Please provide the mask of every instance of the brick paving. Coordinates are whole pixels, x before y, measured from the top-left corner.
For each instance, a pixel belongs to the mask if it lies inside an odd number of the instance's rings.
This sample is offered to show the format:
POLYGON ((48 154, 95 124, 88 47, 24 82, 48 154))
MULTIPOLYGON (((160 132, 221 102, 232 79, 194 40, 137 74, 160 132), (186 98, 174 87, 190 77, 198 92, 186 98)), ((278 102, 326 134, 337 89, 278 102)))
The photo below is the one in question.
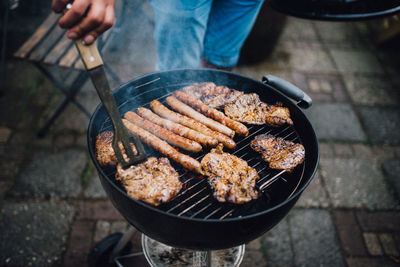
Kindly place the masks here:
MULTIPOLYGON (((241 266, 400 266, 400 131, 400 90, 400 53, 394 48, 377 46, 374 42, 370 22, 356 22, 336 23, 311 21, 287 17, 283 31, 270 55, 254 64, 237 66, 233 71, 257 79, 268 73, 276 75, 296 84, 313 98, 313 107, 305 111, 316 130, 320 143, 320 164, 316 175, 295 206, 277 226, 246 246, 246 252, 241 266)), ((10 30, 4 94, 0 99, 0 212, 0 266, 87 266, 88 254, 97 242, 113 233, 126 231, 128 224, 107 198, 87 153, 86 132, 88 119, 72 104, 51 129, 49 134, 42 139, 36 138, 36 131, 61 100, 61 95, 54 90, 49 82, 29 63, 14 60, 11 55, 15 47, 34 30, 49 10, 50 3, 43 2, 33 11, 23 5, 10 15, 10 30), (25 26, 27 18, 33 23, 25 26)), ((123 82, 154 70, 155 50, 152 38, 152 13, 146 2, 140 5, 132 4, 128 12, 134 18, 122 28, 118 42, 111 43, 103 58, 116 70, 123 82), (135 26, 133 33, 128 29, 135 26)), ((92 112, 99 101, 89 82, 77 97, 92 112)), ((141 234, 137 231, 132 240, 132 251, 141 251, 141 234)), ((139 256, 130 261, 131 266, 146 266, 145 257, 139 256)))

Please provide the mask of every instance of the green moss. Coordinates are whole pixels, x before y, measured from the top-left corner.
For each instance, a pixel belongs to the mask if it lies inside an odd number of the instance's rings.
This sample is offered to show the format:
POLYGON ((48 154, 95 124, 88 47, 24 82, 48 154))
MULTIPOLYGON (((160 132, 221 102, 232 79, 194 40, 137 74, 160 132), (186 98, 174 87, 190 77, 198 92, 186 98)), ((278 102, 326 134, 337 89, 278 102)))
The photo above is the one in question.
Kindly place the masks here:
POLYGON ((91 175, 94 170, 94 166, 92 162, 90 161, 89 161, 86 167, 82 177, 82 183, 84 187, 89 181, 91 175))

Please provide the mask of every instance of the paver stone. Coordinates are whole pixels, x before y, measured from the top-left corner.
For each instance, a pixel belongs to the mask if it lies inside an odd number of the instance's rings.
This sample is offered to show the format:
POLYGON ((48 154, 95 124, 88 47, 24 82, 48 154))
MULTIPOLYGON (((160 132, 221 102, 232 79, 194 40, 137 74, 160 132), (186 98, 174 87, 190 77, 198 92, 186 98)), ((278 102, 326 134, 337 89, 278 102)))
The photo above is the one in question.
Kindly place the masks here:
POLYGON ((359 109, 362 121, 365 126, 368 135, 372 142, 377 143, 396 145, 400 144, 400 131, 397 129, 400 124, 400 108, 381 107, 377 107, 361 106, 359 109))
POLYGON ((14 186, 10 193, 12 196, 37 197, 44 197, 53 196, 59 198, 76 197, 80 194, 81 188, 81 177, 87 162, 87 157, 85 152, 73 149, 69 149, 54 153, 50 153, 44 150, 37 152, 32 155, 32 160, 16 179, 15 185, 14 186))
POLYGON ((47 266, 58 266, 60 262, 67 240, 69 229, 73 219, 74 212, 74 208, 65 202, 59 203, 16 203, 6 201, 3 205, 0 215, 0 234, 1 238, 0 247, 0 266, 36 266, 40 267, 47 266))
POLYGON ((355 114, 352 108, 349 104, 337 103, 317 103, 305 112, 314 127, 318 138, 322 140, 354 141, 362 142, 366 140, 366 138, 360 123, 355 114))
POLYGON ((344 262, 341 255, 340 248, 338 243, 334 226, 331 218, 329 212, 324 210, 310 209, 305 210, 295 209, 290 212, 288 217, 292 239, 292 244, 294 252, 294 266, 305 266, 309 267, 314 266, 345 266, 344 262))
POLYGON ((355 208, 367 208, 371 210, 382 209, 391 209, 395 208, 397 204, 395 199, 388 189, 385 179, 376 161, 365 159, 352 158, 348 159, 336 158, 321 158, 320 162, 320 166, 324 174, 323 179, 330 198, 334 207, 355 208))

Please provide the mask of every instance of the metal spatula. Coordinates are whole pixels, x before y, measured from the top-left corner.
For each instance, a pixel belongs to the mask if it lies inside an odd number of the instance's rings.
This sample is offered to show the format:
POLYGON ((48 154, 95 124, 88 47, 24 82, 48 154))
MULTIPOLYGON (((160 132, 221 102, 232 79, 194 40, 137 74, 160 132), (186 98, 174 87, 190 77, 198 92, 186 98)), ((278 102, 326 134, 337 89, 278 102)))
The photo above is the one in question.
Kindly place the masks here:
POLYGON ((96 43, 89 45, 84 45, 81 39, 75 41, 76 46, 80 54, 82 60, 96 90, 111 119, 114 130, 114 136, 112 146, 116 155, 118 162, 125 168, 137 163, 144 161, 146 158, 146 153, 142 144, 138 136, 129 132, 123 124, 120 113, 116 104, 116 102, 111 90, 106 76, 102 59, 97 48, 96 43), (135 146, 136 146, 137 154, 134 153, 130 144, 132 139, 135 146), (122 143, 127 158, 124 157, 118 143, 122 143))

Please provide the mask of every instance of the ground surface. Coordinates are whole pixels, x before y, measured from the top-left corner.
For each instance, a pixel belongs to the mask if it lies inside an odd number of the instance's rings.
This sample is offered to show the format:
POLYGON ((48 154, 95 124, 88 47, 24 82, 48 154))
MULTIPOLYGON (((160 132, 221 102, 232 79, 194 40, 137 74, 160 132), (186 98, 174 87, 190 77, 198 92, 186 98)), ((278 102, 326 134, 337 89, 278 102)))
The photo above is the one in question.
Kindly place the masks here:
MULTIPOLYGON (((269 232, 247 245, 242 266, 400 266, 400 133, 400 50, 375 44, 371 23, 339 23, 317 22, 288 17, 276 44, 268 56, 251 65, 236 67, 233 71, 259 80, 264 74, 271 73, 292 82, 313 97, 314 105, 305 112, 315 128, 320 142, 320 163, 317 174, 288 216, 269 232)), ((125 231, 127 224, 108 199, 101 185, 95 169, 89 158, 86 143, 86 130, 89 119, 71 104, 43 139, 36 138, 36 132, 45 119, 55 108, 62 97, 32 64, 13 59, 11 54, 37 26, 50 10, 44 0, 40 6, 33 9, 25 5, 11 12, 5 73, 6 81, 0 101, 0 162, 2 171, 0 177, 0 266, 86 266, 87 255, 96 242, 113 232, 125 231)), ((105 60, 124 82, 154 70, 155 50, 152 38, 153 19, 150 6, 133 1, 127 11, 132 20, 125 23, 118 38, 109 45, 103 55, 105 60)), ((99 101, 91 84, 87 82, 77 99, 92 111, 99 101)), ((140 235, 135 235, 134 248, 140 249, 140 235)), ((269 42, 268 35, 259 42, 269 42)))

